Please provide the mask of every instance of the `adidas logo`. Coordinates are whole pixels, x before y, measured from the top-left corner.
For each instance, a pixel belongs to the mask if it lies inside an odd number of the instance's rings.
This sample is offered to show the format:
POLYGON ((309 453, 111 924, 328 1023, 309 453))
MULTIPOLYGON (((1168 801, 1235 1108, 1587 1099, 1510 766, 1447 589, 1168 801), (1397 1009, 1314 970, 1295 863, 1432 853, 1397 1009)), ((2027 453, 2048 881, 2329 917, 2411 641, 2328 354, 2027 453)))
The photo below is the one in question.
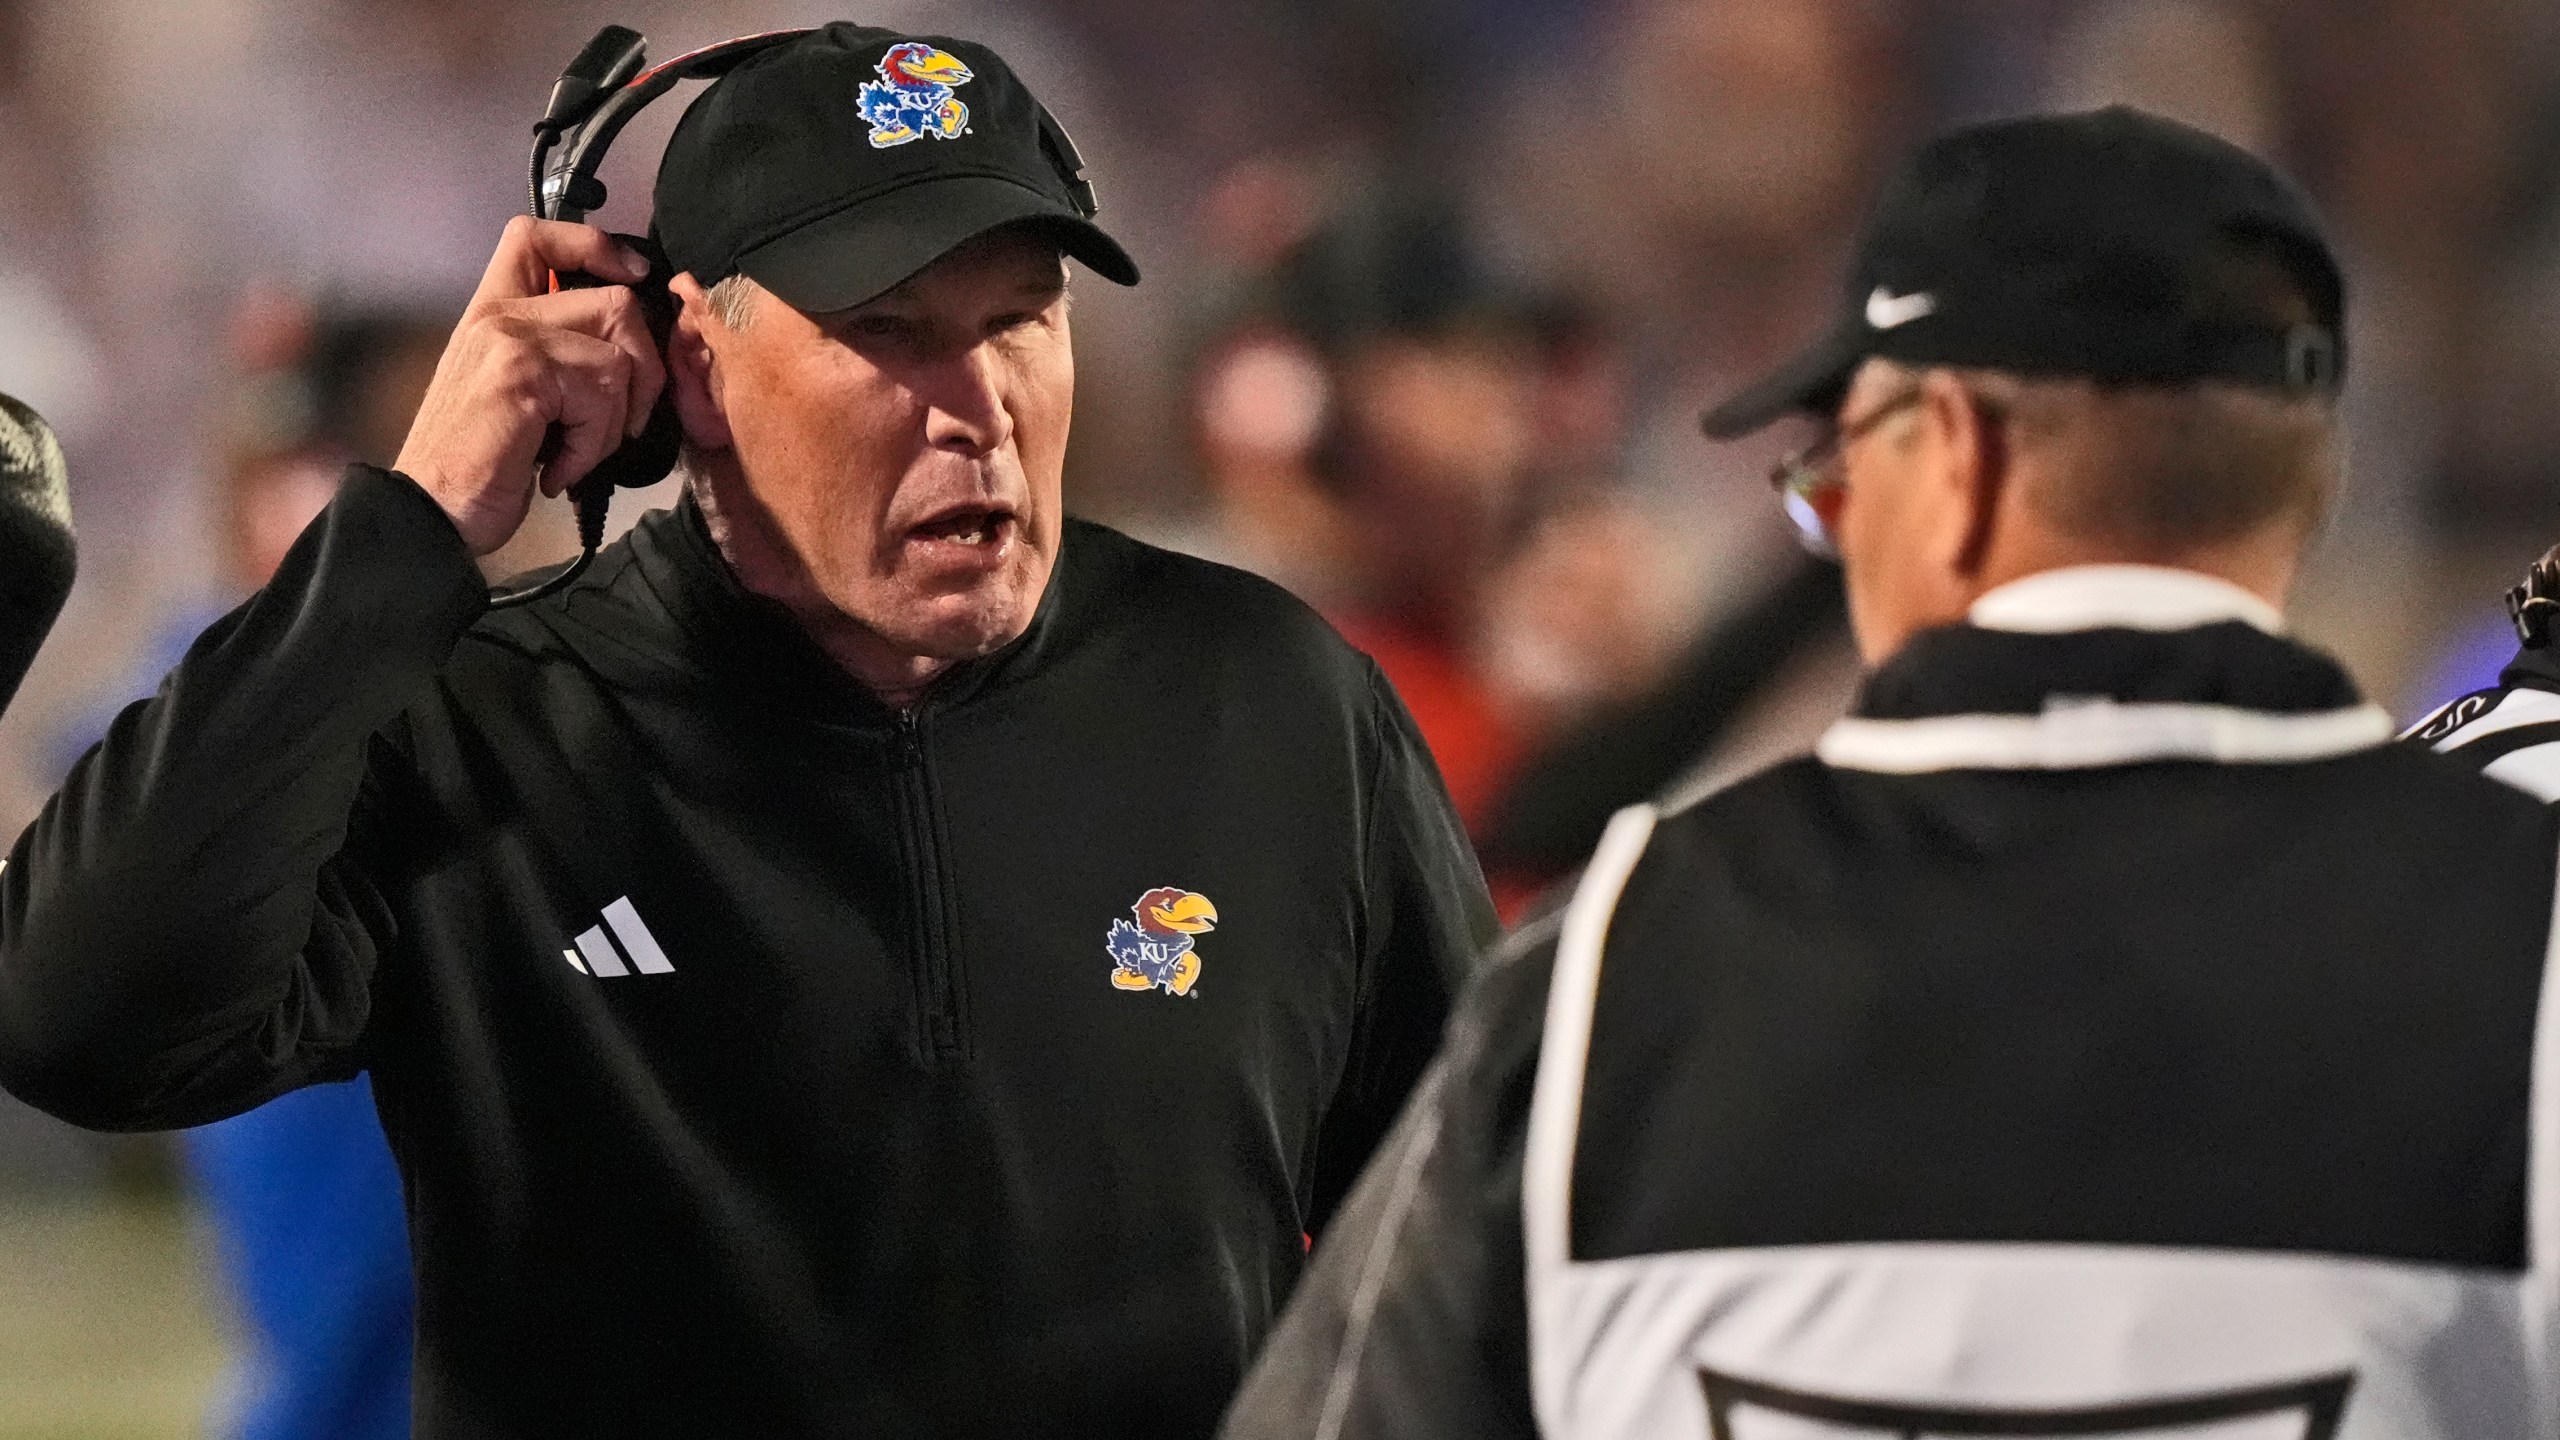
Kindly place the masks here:
POLYGON ((644 975, 672 973, 675 969, 626 896, 602 908, 602 923, 577 935, 573 948, 561 952, 569 965, 583 973, 602 978, 625 977, 635 970, 644 975))

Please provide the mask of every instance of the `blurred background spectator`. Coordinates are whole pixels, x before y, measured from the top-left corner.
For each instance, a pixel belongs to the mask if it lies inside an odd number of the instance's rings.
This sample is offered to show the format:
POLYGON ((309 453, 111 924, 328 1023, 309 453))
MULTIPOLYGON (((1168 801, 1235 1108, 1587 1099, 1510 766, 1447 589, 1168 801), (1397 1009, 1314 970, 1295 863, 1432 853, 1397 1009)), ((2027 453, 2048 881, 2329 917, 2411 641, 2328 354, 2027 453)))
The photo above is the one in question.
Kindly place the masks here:
MULTIPOLYGON (((1379 659, 1419 717, 1506 898, 1515 903, 1580 857, 1612 804, 1703 783, 1804 744, 1855 683, 1831 575, 1796 551, 1762 478, 1789 435, 1719 448, 1697 436, 1697 411, 1824 322, 1844 250, 1880 165, 1940 125, 2034 108, 2130 102, 2207 127, 2275 157, 2308 185, 2337 228, 2355 290, 2348 494, 2301 594, 2300 624, 2405 715, 2472 684, 2498 659, 2497 591, 2560 530, 2560 8, 2533 0, 1753 0, 910 0, 863 6, 801 0, 0 0, 0 385, 45 407, 71 452, 83 545, 82 586, 0 734, 0 821, 24 822, 102 702, 148 689, 180 640, 264 573, 343 456, 390 454, 441 325, 520 199, 526 130, 560 64, 607 20, 646 30, 659 56, 742 32, 842 18, 980 35, 1006 53, 1070 123, 1148 284, 1079 290, 1081 388, 1068 495, 1084 514, 1267 573, 1313 602, 1379 659)), ((258 1291, 221 1292, 162 1149, 79 1138, 0 1103, 0 1436, 200 1434, 227 1355, 273 1359, 258 1291)), ((644 116, 608 165, 608 224, 634 230, 673 103, 644 116)), ((565 510, 494 562, 520 571, 569 547, 565 510)))

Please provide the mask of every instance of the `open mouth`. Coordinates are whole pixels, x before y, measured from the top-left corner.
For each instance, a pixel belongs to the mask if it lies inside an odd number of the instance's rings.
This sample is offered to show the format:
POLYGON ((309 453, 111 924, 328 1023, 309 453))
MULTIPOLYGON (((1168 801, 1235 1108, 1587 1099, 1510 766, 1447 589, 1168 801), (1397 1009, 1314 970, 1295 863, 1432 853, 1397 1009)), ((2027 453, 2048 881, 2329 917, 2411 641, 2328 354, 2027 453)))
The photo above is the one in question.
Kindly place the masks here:
POLYGON ((1017 517, 1008 510, 988 508, 960 510, 936 517, 914 527, 909 533, 912 539, 974 547, 1000 547, 1018 523, 1017 517))

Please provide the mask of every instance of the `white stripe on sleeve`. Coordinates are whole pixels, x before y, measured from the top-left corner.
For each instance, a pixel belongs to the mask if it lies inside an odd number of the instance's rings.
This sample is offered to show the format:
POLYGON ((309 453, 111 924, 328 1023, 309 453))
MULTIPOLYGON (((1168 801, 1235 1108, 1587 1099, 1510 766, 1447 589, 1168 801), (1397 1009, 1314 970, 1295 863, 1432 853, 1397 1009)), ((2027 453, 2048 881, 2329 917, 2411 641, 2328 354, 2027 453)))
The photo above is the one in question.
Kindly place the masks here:
POLYGON ((2537 689, 2521 688, 2509 692, 2484 713, 2464 724, 2432 745, 2439 752, 2450 751, 2496 733, 2530 724, 2560 721, 2560 694, 2537 689))

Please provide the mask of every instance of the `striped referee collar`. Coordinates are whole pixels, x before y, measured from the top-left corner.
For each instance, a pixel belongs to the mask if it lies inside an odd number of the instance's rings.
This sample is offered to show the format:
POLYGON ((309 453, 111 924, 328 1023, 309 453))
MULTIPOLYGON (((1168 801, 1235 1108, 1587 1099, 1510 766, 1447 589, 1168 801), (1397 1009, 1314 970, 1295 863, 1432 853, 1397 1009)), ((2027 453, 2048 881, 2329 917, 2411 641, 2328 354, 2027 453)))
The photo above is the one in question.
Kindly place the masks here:
POLYGON ((1922 636, 1872 678, 1860 709, 1872 712, 1884 696, 1903 702, 1913 692, 1971 696, 1965 713, 1861 713, 1834 723, 1815 747, 1819 759, 1837 768, 1898 775, 1963 770, 2071 770, 2163 761, 2256 764, 2316 761, 2381 746, 2394 734, 2388 714, 2361 700, 2333 664, 2281 637, 2281 612, 2241 587, 2199 573, 2153 566, 2101 565, 2046 571, 1999 587, 1976 600, 1966 625, 1922 636), (2218 677, 2251 697, 2243 704, 2224 694, 2157 693, 2164 679, 2218 677), (2101 687, 2089 681, 2121 669, 2122 685, 2101 687), (1989 691, 2003 692, 1989 710, 1975 711, 1989 691), (2032 678, 2049 670, 2052 684, 2040 688, 2032 678))

